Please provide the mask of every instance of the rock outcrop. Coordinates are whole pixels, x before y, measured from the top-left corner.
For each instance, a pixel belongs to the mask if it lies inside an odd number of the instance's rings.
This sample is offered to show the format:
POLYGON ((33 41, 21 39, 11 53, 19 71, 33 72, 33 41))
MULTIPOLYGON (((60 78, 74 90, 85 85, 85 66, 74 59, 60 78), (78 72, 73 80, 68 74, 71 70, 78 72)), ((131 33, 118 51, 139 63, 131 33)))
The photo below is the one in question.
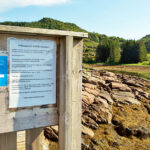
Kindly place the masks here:
MULTIPOLYGON (((125 75, 119 74, 115 75, 114 73, 105 71, 99 71, 94 70, 90 71, 84 71, 83 79, 82 94, 82 127, 83 139, 82 148, 83 150, 106 149, 132 149, 136 149, 136 145, 140 145, 142 149, 150 148, 150 81, 148 80, 132 76, 125 75), (143 138, 145 141, 143 148, 141 145, 143 138), (130 142, 128 141, 133 141, 134 138, 136 142, 130 142), (125 146, 128 145, 128 147, 125 146)), ((51 140, 56 141, 58 140, 58 127, 47 127, 44 132, 46 137, 51 140)))

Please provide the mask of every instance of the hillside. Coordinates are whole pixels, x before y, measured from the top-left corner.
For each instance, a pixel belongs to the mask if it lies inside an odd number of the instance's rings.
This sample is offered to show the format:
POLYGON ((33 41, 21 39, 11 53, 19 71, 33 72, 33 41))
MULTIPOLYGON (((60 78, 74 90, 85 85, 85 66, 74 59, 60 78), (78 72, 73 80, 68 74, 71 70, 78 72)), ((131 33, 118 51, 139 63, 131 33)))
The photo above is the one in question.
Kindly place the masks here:
MULTIPOLYGON (((118 37, 112 36, 114 37, 109 37, 103 34, 101 34, 93 32, 89 32, 81 28, 75 24, 73 23, 64 22, 57 20, 49 18, 44 18, 38 21, 30 22, 11 22, 9 21, 5 22, 1 22, 0 24, 3 25, 19 26, 28 27, 39 28, 52 29, 63 30, 70 31, 81 32, 85 32, 89 34, 89 38, 84 39, 83 56, 83 61, 86 62, 90 63, 95 62, 96 57, 96 50, 98 45, 100 41, 104 41, 105 39, 116 40, 116 39, 119 41, 120 47, 124 41, 126 41, 125 39, 118 37)), ((140 40, 143 41, 144 41, 145 45, 149 52, 150 52, 150 35, 147 35, 140 40)))
POLYGON ((144 42, 149 53, 150 53, 150 35, 147 35, 140 40, 144 42))
POLYGON ((48 18, 44 18, 38 21, 30 22, 11 22, 9 21, 5 22, 1 22, 0 24, 3 25, 19 26, 26 27, 40 28, 51 29, 63 30, 70 31, 81 32, 85 32, 89 33, 89 38, 85 39, 84 42, 84 47, 83 51, 84 51, 83 57, 84 61, 93 61, 95 59, 96 49, 98 45, 99 41, 103 40, 107 38, 112 39, 118 39, 121 44, 125 39, 117 37, 109 37, 105 35, 97 33, 91 32, 89 32, 81 28, 75 24, 71 23, 62 22, 54 19, 48 18))
POLYGON ((4 22, 0 23, 0 24, 4 25, 19 26, 28 27, 39 28, 52 29, 63 30, 70 31, 83 32, 87 32, 86 30, 82 29, 76 25, 72 23, 66 23, 56 20, 48 18, 44 18, 38 21, 32 22, 4 22))

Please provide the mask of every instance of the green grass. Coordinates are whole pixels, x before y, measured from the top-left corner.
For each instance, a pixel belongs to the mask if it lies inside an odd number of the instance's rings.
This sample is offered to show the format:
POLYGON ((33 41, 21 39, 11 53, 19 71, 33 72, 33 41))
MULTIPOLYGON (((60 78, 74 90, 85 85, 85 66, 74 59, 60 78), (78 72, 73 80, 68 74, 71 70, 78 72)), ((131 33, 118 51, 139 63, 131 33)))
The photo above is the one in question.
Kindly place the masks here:
MULTIPOLYGON (((144 62, 140 62, 135 64, 119 64, 119 63, 112 63, 112 64, 109 64, 109 63, 96 63, 93 61, 92 63, 89 62, 87 62, 87 64, 103 65, 103 66, 106 66, 109 65, 109 66, 116 66, 116 65, 119 65, 120 66, 121 65, 121 66, 150 66, 150 61, 144 61, 144 62)), ((86 63, 86 62, 85 62, 86 63)))
POLYGON ((150 54, 147 54, 148 58, 148 60, 143 62, 141 62, 134 64, 124 64, 122 65, 131 66, 150 66, 150 54))
POLYGON ((105 69, 106 70, 114 73, 119 73, 129 75, 140 77, 147 79, 149 79, 150 81, 150 74, 149 73, 137 72, 133 72, 123 71, 113 70, 107 69, 109 70, 105 69))
MULTIPOLYGON (((133 64, 127 64, 113 63, 109 64, 111 63, 104 63, 98 62, 100 63, 95 62, 91 63, 91 64, 100 65, 105 65, 103 66, 107 65, 105 66, 110 65, 111 66, 115 65, 116 67, 116 65, 127 66, 150 66, 150 60, 146 61, 133 64)), ((90 63, 91 62, 87 62, 87 64, 90 64, 90 63)), ((86 63, 86 62, 85 61, 85 63, 86 63)))
POLYGON ((84 42, 84 47, 93 48, 95 48, 96 49, 98 45, 98 43, 94 41, 92 41, 89 39, 85 39, 84 42))
POLYGON ((83 64, 84 69, 85 68, 90 68, 88 69, 92 68, 98 70, 106 70, 111 72, 125 74, 129 75, 136 76, 148 79, 150 80, 150 66, 147 67, 143 66, 133 66, 113 65, 109 66, 111 65, 105 65, 101 64, 97 65, 93 64, 83 64))
MULTIPOLYGON (((143 62, 136 63, 132 64, 127 64, 113 63, 109 64, 111 63, 106 63, 96 62, 95 58, 94 57, 94 56, 89 55, 91 54, 90 52, 87 58, 86 57, 87 60, 82 62, 89 64, 101 65, 105 65, 103 66, 107 65, 111 65, 111 66, 115 65, 116 67, 116 65, 129 66, 150 66, 150 53, 146 56, 148 56, 148 60, 143 62)), ((85 58, 84 56, 83 58, 85 58)))
POLYGON ((148 60, 150 61, 150 53, 146 56, 148 56, 148 60))
POLYGON ((150 61, 143 61, 145 62, 140 62, 136 64, 124 64, 122 65, 129 66, 150 66, 150 61))

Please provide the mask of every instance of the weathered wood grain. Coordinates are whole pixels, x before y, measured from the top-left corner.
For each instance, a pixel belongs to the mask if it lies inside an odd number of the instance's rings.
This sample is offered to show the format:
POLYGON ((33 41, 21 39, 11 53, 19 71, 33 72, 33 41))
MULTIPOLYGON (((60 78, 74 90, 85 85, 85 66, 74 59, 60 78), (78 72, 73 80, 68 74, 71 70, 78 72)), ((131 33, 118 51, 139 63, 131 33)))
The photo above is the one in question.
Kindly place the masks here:
POLYGON ((43 150, 42 145, 42 141, 41 136, 42 132, 42 128, 38 128, 38 129, 27 130, 26 133, 26 150, 43 150))
POLYGON ((16 132, 12 132, 14 133, 10 133, 0 134, 0 150, 17 150, 17 137, 16 132))
POLYGON ((88 34, 86 33, 81 32, 65 31, 58 30, 46 29, 32 28, 26 27, 10 26, 0 25, 0 32, 11 33, 19 34, 32 35, 37 35, 52 36, 58 36, 56 37, 64 36, 69 35, 67 36, 82 37, 88 37, 88 34))
POLYGON ((73 124, 72 119, 72 111, 73 113, 72 106, 72 91, 73 93, 72 88, 72 60, 73 44, 73 37, 71 36, 66 36, 66 60, 65 67, 66 65, 65 80, 65 115, 64 113, 65 121, 65 139, 64 144, 66 145, 65 150, 73 150, 72 143, 73 142, 71 136, 73 134, 72 131, 73 124))
POLYGON ((66 38, 64 37, 63 36, 60 40, 60 57, 61 55, 60 60, 60 83, 59 87, 60 91, 60 100, 58 106, 59 104, 59 150, 64 150, 65 148, 65 143, 64 145, 65 141, 65 67, 66 51, 66 38))
POLYGON ((82 101, 81 95, 82 91, 82 56, 83 40, 81 39, 74 39, 73 46, 72 63, 72 150, 80 150, 81 148, 81 113, 82 115, 81 111, 82 101))
POLYGON ((74 40, 72 36, 66 36, 66 39, 62 39, 60 52, 62 55, 60 62, 61 62, 61 67, 60 72, 61 76, 60 85, 60 94, 61 100, 59 103, 59 150, 80 150, 81 148, 81 93, 82 73, 82 51, 83 43, 82 39, 75 39, 74 40))

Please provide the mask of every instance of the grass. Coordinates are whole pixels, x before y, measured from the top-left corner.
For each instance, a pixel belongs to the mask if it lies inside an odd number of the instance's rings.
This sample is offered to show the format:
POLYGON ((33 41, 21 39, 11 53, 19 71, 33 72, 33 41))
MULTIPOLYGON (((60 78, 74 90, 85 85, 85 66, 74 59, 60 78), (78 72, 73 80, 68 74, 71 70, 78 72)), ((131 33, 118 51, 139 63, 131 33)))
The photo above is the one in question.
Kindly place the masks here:
POLYGON ((122 65, 129 66, 150 66, 150 54, 147 54, 148 60, 146 61, 141 62, 134 64, 124 64, 122 65))
POLYGON ((111 66, 115 65, 130 66, 150 66, 150 52, 148 55, 147 53, 148 60, 146 61, 141 62, 137 63, 129 64, 113 63, 109 64, 111 63, 108 63, 96 62, 96 59, 93 51, 92 54, 88 48, 87 50, 89 50, 86 54, 85 52, 83 53, 87 55, 87 56, 86 58, 83 54, 84 57, 83 58, 84 61, 83 62, 88 64, 103 65, 111 66))
POLYGON ((92 68, 98 70, 105 70, 110 71, 116 73, 120 73, 130 75, 136 76, 148 79, 150 80, 150 66, 132 66, 120 65, 108 66, 108 65, 106 66, 98 64, 84 64, 82 65, 86 68, 92 68))
MULTIPOLYGON (((117 66, 115 65, 124 66, 150 66, 150 60, 146 61, 133 64, 127 64, 113 63, 111 64, 107 63, 103 63, 101 62, 97 63, 93 62, 92 64, 93 64, 97 65, 110 66, 117 66)), ((87 62, 87 64, 91 64, 90 62, 87 62)))
POLYGON ((86 68, 91 68, 101 70, 105 70, 110 71, 116 73, 120 73, 130 75, 132 75, 148 79, 150 80, 150 54, 148 54, 148 61, 141 62, 136 64, 110 64, 112 65, 105 63, 95 63, 95 61, 92 57, 90 61, 89 60, 85 61, 84 62, 83 66, 86 68))
POLYGON ((85 39, 84 42, 84 47, 96 48, 94 49, 96 49, 98 45, 98 43, 90 40, 91 39, 85 39))
POLYGON ((122 65, 133 66, 150 66, 150 54, 147 54, 148 60, 143 62, 141 62, 134 64, 124 64, 122 65))
POLYGON ((115 73, 119 73, 129 75, 140 77, 147 79, 149 79, 150 81, 150 73, 136 72, 120 71, 112 70, 107 70, 115 73))
POLYGON ((150 52, 149 54, 147 54, 148 59, 150 62, 150 52))
POLYGON ((140 67, 145 66, 149 67, 148 66, 150 67, 150 61, 138 62, 140 63, 132 64, 126 64, 112 63, 113 64, 105 63, 100 63, 102 62, 98 63, 95 63, 95 59, 92 63, 91 62, 87 62, 87 64, 92 64, 98 65, 109 66, 117 66, 115 65, 122 66, 142 66, 140 67))
POLYGON ((150 66, 150 61, 143 61, 145 62, 140 62, 136 64, 124 64, 122 65, 129 66, 150 66))

